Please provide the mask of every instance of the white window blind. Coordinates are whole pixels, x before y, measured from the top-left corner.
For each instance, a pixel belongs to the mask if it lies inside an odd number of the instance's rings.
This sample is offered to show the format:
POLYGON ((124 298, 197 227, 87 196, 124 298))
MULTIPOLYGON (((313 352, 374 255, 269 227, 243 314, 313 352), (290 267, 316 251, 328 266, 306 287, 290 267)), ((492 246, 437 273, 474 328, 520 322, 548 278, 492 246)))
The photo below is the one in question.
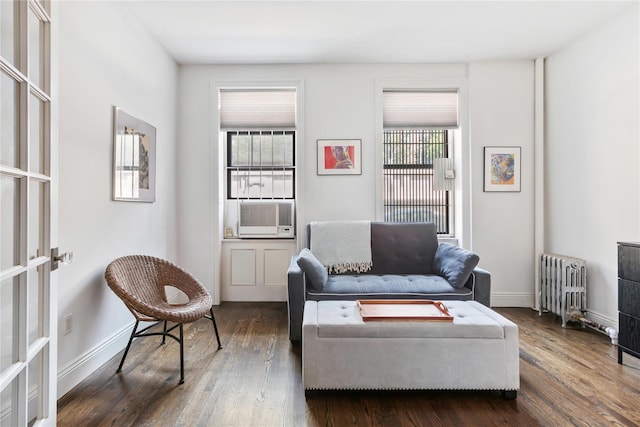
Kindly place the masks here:
POLYGON ((404 91, 390 90, 383 92, 383 124, 385 129, 396 128, 396 129, 419 128, 458 128, 458 93, 454 91, 404 91))
POLYGON ((285 128, 296 128, 296 89, 221 89, 220 94, 220 123, 221 129, 262 129, 285 128))

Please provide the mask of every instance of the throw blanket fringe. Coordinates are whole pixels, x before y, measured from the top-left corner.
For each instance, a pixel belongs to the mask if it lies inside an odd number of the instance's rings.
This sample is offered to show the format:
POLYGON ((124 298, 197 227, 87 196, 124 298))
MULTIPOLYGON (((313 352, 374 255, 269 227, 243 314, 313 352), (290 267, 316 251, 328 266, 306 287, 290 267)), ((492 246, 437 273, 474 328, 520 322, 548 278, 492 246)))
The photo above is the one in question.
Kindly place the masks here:
POLYGON ((340 263, 338 264, 328 266, 328 271, 331 275, 331 273, 339 273, 337 274, 351 272, 362 273, 368 271, 372 268, 372 263, 340 263))
POLYGON ((311 222, 311 251, 323 265, 327 267, 329 273, 346 273, 351 272, 362 273, 372 269, 371 240, 370 221, 338 221, 334 222, 311 222))

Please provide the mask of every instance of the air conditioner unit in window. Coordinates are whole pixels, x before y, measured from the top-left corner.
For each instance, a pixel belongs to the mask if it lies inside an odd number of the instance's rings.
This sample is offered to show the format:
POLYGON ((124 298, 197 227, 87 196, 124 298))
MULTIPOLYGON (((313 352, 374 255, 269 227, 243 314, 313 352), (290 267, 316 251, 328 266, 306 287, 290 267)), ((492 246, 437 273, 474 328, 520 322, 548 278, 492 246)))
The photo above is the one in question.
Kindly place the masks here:
POLYGON ((241 238, 295 238, 295 219, 294 202, 290 200, 269 201, 242 201, 239 203, 238 226, 238 236, 241 238))

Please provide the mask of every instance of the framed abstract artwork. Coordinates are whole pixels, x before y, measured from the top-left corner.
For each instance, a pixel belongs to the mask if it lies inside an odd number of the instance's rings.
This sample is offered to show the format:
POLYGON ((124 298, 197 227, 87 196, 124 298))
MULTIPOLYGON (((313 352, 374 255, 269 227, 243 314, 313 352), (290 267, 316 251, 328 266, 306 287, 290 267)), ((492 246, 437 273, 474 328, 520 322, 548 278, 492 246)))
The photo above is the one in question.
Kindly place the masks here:
POLYGON ((521 191, 521 184, 520 180, 521 176, 521 147, 484 147, 484 192, 517 192, 521 191))
POLYGON ((318 156, 317 175, 359 175, 362 173, 361 166, 361 139, 322 139, 317 141, 318 156))
POLYGON ((130 115, 118 107, 114 107, 114 137, 113 160, 113 200, 120 201, 154 202, 155 198, 156 158, 156 129, 147 123, 130 115))

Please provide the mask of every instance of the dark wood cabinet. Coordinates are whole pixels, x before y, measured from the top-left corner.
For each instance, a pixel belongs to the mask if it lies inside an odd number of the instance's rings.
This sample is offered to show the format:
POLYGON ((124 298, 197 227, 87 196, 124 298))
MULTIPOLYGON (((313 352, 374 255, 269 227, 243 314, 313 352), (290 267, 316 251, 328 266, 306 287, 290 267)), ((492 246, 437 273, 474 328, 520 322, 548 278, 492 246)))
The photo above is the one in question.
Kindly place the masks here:
POLYGON ((619 321, 618 354, 618 363, 622 363, 622 356, 623 352, 627 353, 640 358, 640 242, 618 242, 618 299, 619 321))

